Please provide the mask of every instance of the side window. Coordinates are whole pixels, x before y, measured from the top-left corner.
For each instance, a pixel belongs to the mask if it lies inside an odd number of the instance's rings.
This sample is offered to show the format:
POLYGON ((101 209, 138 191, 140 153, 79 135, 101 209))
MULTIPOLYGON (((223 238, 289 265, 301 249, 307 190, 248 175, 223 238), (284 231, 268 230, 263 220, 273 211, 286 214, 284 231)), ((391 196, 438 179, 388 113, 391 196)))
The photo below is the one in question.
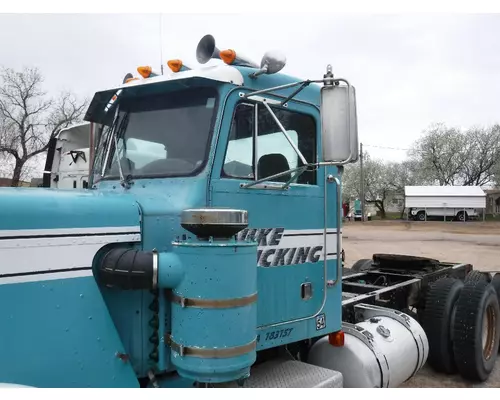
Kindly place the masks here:
POLYGON ((231 125, 231 129, 223 169, 223 174, 228 177, 241 178, 249 178, 253 179, 255 175, 255 169, 253 165, 253 160, 254 156, 253 149, 253 135, 255 123, 255 108, 253 104, 240 103, 237 107, 231 125))
MULTIPOLYGON (((231 130, 223 170, 223 177, 254 180, 257 173, 257 180, 299 167, 303 164, 297 154, 280 129, 273 116, 263 105, 240 103, 236 109, 231 126, 231 130), (255 144, 254 135, 256 125, 258 136, 255 144), (255 166, 255 157, 258 161, 255 166)), ((274 113, 284 128, 291 140, 309 162, 316 162, 316 127, 314 118, 308 115, 288 110, 272 108, 274 113)), ((316 171, 306 171, 297 178, 297 183, 316 185, 316 171)), ((292 175, 288 174, 272 180, 279 182, 287 182, 292 175)))

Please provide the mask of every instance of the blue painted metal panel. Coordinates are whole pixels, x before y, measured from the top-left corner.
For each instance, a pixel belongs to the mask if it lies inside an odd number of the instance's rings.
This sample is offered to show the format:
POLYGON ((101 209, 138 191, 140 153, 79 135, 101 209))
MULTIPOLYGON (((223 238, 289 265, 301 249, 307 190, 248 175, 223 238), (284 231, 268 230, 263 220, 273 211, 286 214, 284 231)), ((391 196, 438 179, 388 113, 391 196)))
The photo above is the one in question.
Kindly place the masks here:
POLYGON ((138 226, 140 222, 140 217, 137 203, 131 196, 125 195, 118 196, 94 191, 64 190, 33 188, 0 188, 0 229, 8 230, 25 229, 66 228, 115 227, 138 226))
POLYGON ((138 383, 130 362, 124 362, 117 357, 116 353, 126 353, 93 277, 49 281, 0 285, 0 323, 2 327, 0 331, 0 381, 15 383, 38 387, 137 387, 138 383))
MULTIPOLYGON (((4 346, 0 368, 0 380, 12 380, 30 385, 64 387, 79 386, 138 386, 132 365, 137 362, 134 346, 129 343, 124 348, 93 277, 59 277, 53 280, 45 280, 44 275, 33 275, 29 280, 34 282, 23 282, 22 273, 18 283, 12 283, 12 277, 9 284, 0 284, 0 316, 5 316, 0 333, 0 347, 4 346), (124 368, 114 355, 117 350, 132 356, 124 368), (9 359, 15 363, 15 368, 9 368, 9 359), (25 361, 37 360, 34 365, 25 361), (99 363, 98 367, 92 364, 99 363)), ((133 197, 126 195, 111 195, 94 191, 63 190, 31 188, 1 188, 0 193, 0 230, 43 230, 44 235, 61 234, 58 229, 73 228, 76 235, 79 228, 101 228, 140 227, 140 210, 133 197)), ((68 267, 90 268, 94 254, 89 254, 85 244, 85 238, 80 239, 75 236, 72 240, 79 255, 66 254, 68 267), (81 258, 83 253, 90 264, 83 263, 81 258)), ((16 277, 16 265, 7 265, 8 261, 4 258, 1 265, 16 277)), ((45 268, 46 260, 34 260, 32 271, 40 269, 37 261, 45 268)), ((17 244, 24 247, 26 238, 17 244)), ((126 339, 127 330, 121 332, 126 339)), ((30 252, 30 246, 25 251, 30 252)), ((26 276, 30 275, 21 271, 26 276)))

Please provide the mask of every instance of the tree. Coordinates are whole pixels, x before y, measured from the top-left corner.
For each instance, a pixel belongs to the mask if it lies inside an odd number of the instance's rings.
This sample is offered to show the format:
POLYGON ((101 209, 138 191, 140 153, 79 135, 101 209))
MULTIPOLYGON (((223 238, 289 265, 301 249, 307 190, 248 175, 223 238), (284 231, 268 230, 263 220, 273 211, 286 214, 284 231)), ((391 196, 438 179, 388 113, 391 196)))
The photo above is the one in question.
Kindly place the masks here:
MULTIPOLYGON (((394 187, 392 183, 396 169, 392 164, 385 164, 382 160, 372 159, 368 153, 364 153, 363 168, 365 202, 373 204, 380 213, 381 218, 385 218, 387 201, 394 192, 394 187)), ((343 191, 345 200, 349 200, 353 198, 357 198, 361 199, 361 176, 359 164, 345 166, 343 180, 343 191)))
POLYGON ((382 219, 386 218, 386 206, 389 199, 394 192, 394 189, 391 183, 394 175, 394 169, 392 164, 387 164, 380 160, 367 159, 365 163, 366 167, 363 173, 365 180, 365 199, 366 203, 373 204, 377 209, 382 219))
POLYGON ((466 140, 467 146, 464 150, 465 156, 462 171, 462 184, 467 185, 482 186, 491 183, 494 179, 495 172, 500 161, 500 126, 498 124, 488 128, 471 128, 466 133, 466 140))
POLYGON ((448 127, 443 124, 432 125, 425 133, 423 137, 415 142, 410 152, 411 161, 420 166, 421 175, 426 177, 427 184, 450 185, 474 185, 481 186, 491 183, 494 179, 496 170, 500 160, 500 125, 495 125, 488 128, 473 127, 464 131, 452 127, 448 127))
POLYGON ((57 99, 48 98, 42 88, 43 78, 37 68, 26 68, 21 72, 17 72, 12 69, 4 68, 0 70, 0 153, 10 159, 13 165, 11 186, 18 186, 24 169, 28 162, 33 160, 47 150, 50 139, 56 136, 60 130, 80 121, 86 107, 87 101, 79 102, 71 92, 62 93, 57 99))
POLYGON ((414 144, 410 152, 410 156, 412 160, 420 165, 421 170, 433 184, 444 185, 456 185, 459 179, 462 166, 464 162, 464 154, 463 150, 465 146, 464 135, 458 130, 454 128, 448 128, 443 123, 433 125, 424 133, 423 137, 417 140, 414 144))
MULTIPOLYGON (((386 218, 386 213, 387 203, 396 195, 404 195, 404 187, 408 186, 425 184, 425 177, 421 172, 418 165, 412 160, 406 160, 402 162, 386 162, 382 160, 374 159, 366 152, 364 158, 363 169, 365 196, 365 202, 374 205, 382 218, 386 218)), ((343 186, 344 202, 354 198, 361 198, 361 177, 359 164, 345 166, 343 181, 343 186)), ((403 216, 404 210, 404 206, 401 211, 401 217, 403 216)))
MULTIPOLYGON (((400 195, 404 196, 405 190, 405 186, 425 185, 429 183, 416 162, 412 160, 405 160, 401 162, 388 163, 387 182, 391 195, 400 195)), ((403 217, 405 208, 403 204, 400 210, 401 214, 399 218, 403 217)))

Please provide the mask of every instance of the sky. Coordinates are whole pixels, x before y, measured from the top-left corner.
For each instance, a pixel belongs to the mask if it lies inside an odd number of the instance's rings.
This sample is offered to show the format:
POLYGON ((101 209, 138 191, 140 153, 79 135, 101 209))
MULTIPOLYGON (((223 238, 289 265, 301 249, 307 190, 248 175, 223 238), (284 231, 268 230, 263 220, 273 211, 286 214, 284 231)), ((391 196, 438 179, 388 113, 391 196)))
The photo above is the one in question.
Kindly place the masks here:
POLYGON ((53 97, 63 90, 70 90, 81 97, 91 98, 95 92, 120 84, 127 71, 137 75, 137 66, 150 65, 159 72, 161 61, 178 58, 191 67, 198 67, 194 53, 198 42, 207 32, 214 35, 218 49, 232 48, 258 63, 267 50, 278 49, 286 55, 287 63, 282 72, 304 79, 322 78, 328 64, 332 64, 334 75, 348 79, 356 87, 359 137, 365 148, 372 156, 392 161, 405 159, 406 151, 385 148, 407 149, 431 123, 441 122, 459 127, 500 123, 500 14, 296 14, 281 16, 277 14, 130 14, 0 14, 0 65, 16 69, 31 66, 37 66, 45 77, 44 87, 53 97))

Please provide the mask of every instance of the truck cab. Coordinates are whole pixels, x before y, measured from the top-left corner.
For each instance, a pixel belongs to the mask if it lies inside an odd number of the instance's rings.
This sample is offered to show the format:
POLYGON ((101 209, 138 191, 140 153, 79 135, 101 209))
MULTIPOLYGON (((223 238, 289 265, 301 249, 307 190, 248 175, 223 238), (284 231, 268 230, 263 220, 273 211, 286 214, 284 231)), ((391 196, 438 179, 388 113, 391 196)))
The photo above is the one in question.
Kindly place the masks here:
POLYGON ((43 177, 43 187, 67 189, 77 189, 88 188, 89 175, 91 162, 90 155, 91 135, 93 135, 93 125, 87 122, 71 125, 60 131, 49 143, 43 177))
POLYGON ((168 62, 171 73, 161 76, 145 65, 136 68, 141 78, 127 74, 120 85, 95 93, 84 119, 96 129, 89 146, 91 171, 87 188, 0 188, 0 383, 40 387, 397 387, 417 373, 429 358, 434 367, 444 372, 456 366, 464 377, 484 381, 492 371, 500 344, 500 306, 493 280, 470 265, 396 254, 374 254, 371 260, 360 260, 342 275, 342 166, 357 160, 358 149, 355 90, 347 80, 335 77, 329 65, 321 78, 304 81, 282 73, 287 60, 277 52, 265 52, 259 66, 230 49, 219 51, 211 34, 201 39, 196 52, 200 64, 219 59, 213 66, 189 69, 179 59, 168 62), (486 332, 490 340, 478 340, 486 332))
POLYGON ((78 183, 67 190, 4 191, 2 198, 11 214, 1 224, 0 234, 15 237, 16 247, 32 246, 23 254, 12 249, 2 265, 5 286, 0 283, 0 312, 15 288, 38 302, 29 309, 20 304, 9 305, 8 315, 23 315, 2 332, 0 374, 11 381, 36 386, 137 386, 142 379, 177 386, 178 382, 164 377, 174 373, 188 386, 195 382, 222 383, 247 378, 249 366, 267 356, 265 351, 301 343, 342 329, 341 193, 342 165, 358 160, 355 90, 346 80, 335 78, 329 66, 323 78, 305 81, 280 73, 286 62, 280 54, 266 53, 260 65, 240 58, 233 50, 219 52, 207 35, 197 49, 199 60, 220 59, 220 64, 197 69, 179 68, 164 76, 149 72, 141 79, 127 77, 122 85, 95 93, 84 119, 98 128, 90 155, 79 145, 68 154, 81 153, 73 165, 92 160, 87 191, 78 183), (234 355, 227 361, 182 356, 222 348, 234 355), (11 369, 11 364, 37 353, 37 370, 11 369), (43 347, 25 337, 24 321, 36 322, 43 347), (246 263, 232 262, 232 257, 251 254, 251 264, 246 273, 237 273, 246 263), (177 316, 200 303, 210 305, 186 318, 177 316), (198 229, 215 224, 217 229, 204 237, 198 229), (74 354, 78 361, 56 359, 65 352, 74 354), (223 301, 233 305, 226 310, 216 305, 223 301), (234 232, 231 236, 220 238, 216 232, 234 232), (210 251, 218 251, 216 261, 211 263, 210 251), (57 332, 66 332, 62 337, 46 340, 57 332), (41 294, 47 289, 60 297, 41 294), (15 217, 25 212, 23 223, 15 217), (251 291, 239 297, 244 287, 251 291), (23 342, 21 349, 13 343, 23 342))

